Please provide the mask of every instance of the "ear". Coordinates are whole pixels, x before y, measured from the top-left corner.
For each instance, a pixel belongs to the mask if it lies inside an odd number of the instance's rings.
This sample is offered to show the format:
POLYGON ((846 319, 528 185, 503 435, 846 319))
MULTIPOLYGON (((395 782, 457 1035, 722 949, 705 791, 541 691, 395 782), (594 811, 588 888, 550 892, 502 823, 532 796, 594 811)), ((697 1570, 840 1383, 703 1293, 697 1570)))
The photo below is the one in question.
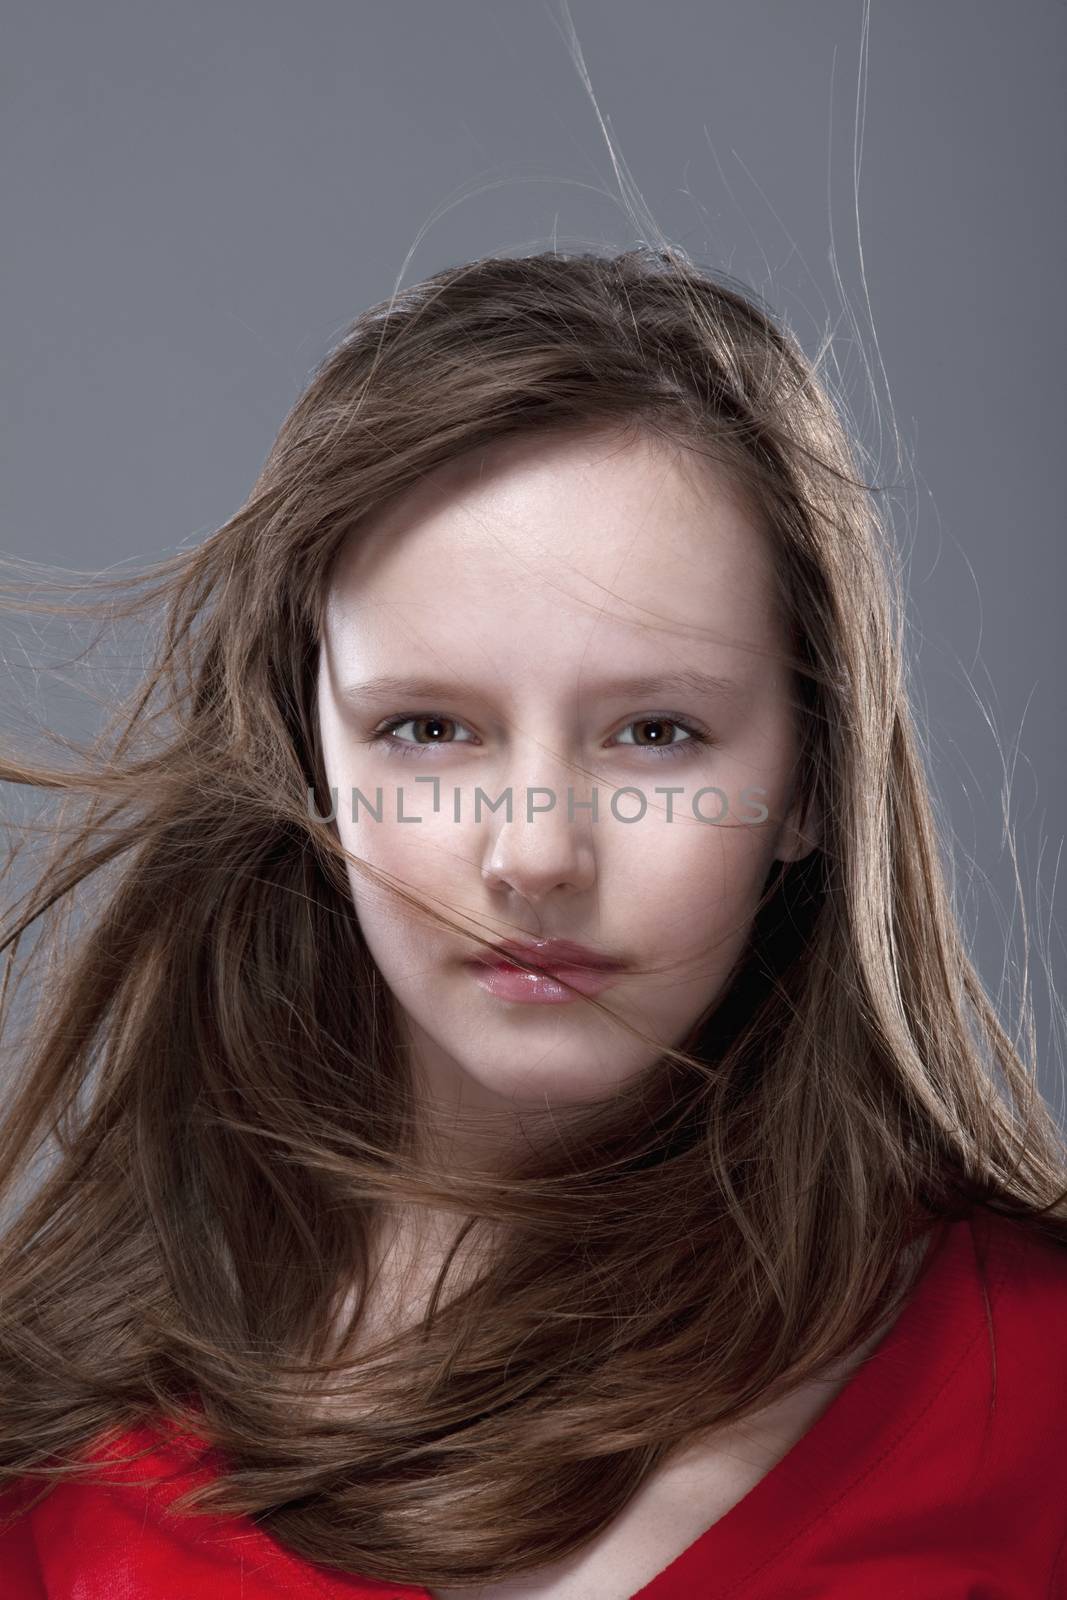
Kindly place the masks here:
POLYGON ((775 852, 776 859, 785 862, 793 862, 801 860, 822 843, 822 820, 821 809, 813 794, 803 792, 793 803, 784 822, 775 852))

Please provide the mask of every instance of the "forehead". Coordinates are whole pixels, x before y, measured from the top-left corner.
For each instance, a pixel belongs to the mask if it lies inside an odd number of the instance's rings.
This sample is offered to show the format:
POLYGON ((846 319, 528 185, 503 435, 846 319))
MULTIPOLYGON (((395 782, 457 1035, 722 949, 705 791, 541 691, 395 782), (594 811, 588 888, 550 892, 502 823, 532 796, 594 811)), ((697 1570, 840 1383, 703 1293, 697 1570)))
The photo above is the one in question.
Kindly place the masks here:
POLYGON ((592 431, 561 436, 523 435, 456 459, 398 497, 351 533, 334 566, 327 603, 327 634, 380 649, 390 637, 409 645, 417 639, 453 653, 472 645, 504 659, 513 646, 524 652, 565 644, 614 652, 684 647, 687 660, 704 644, 735 653, 776 654, 780 648, 771 542, 724 471, 651 435, 592 431))

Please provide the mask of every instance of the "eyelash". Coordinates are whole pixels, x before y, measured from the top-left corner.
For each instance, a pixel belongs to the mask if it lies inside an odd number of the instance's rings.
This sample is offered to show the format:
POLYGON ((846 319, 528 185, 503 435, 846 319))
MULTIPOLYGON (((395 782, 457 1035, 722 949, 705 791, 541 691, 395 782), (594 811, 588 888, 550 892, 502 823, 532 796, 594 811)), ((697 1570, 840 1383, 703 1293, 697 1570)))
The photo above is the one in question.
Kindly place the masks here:
MULTIPOLYGON (((427 752, 443 745, 475 742, 466 740, 433 742, 422 745, 410 741, 393 739, 393 732, 409 722, 432 721, 452 722, 462 727, 458 720, 433 713, 392 718, 374 732, 368 742, 383 745, 389 755, 403 759, 420 758, 427 752)), ((663 723, 682 730, 687 736, 684 740, 661 746, 640 746, 635 743, 622 748, 633 748, 648 752, 657 758, 676 758, 679 752, 692 746, 711 747, 716 741, 695 724, 681 717, 663 714, 646 714, 625 724, 622 732, 642 722, 663 723)))

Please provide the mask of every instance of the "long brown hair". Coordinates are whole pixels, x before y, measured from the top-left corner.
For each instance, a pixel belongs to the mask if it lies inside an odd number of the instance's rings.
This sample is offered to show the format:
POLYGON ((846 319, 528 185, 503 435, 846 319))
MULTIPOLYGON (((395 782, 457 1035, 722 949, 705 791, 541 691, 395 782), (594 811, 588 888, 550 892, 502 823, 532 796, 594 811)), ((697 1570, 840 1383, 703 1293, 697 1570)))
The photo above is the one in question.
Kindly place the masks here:
MULTIPOLYGON (((1062 1136, 968 958, 943 877, 942 846, 906 701, 900 594, 887 527, 817 368, 756 297, 672 249, 483 259, 444 271, 364 313, 318 368, 288 417, 246 502, 211 538, 66 609, 156 629, 154 657, 136 693, 71 765, 5 757, 0 778, 62 795, 53 848, 3 928, 5 1025, 37 948, 14 960, 24 933, 36 925, 51 960, 15 1048, 0 1138, 0 1192, 11 1204, 51 1136, 53 1159, 12 1209, 0 1247, 0 1466, 3 1476, 69 1477, 83 1444, 146 1416, 191 1425, 218 1447, 229 1469, 191 1504, 255 1516, 304 1557, 374 1578, 445 1585, 498 1579, 568 1554, 616 1515, 654 1466, 685 1437, 746 1415, 850 1353, 897 1300, 900 1260, 940 1222, 986 1206, 1067 1246, 1067 1160, 1062 1136), (819 848, 773 874, 732 981, 692 1034, 610 1102, 573 1109, 566 1138, 489 1175, 434 1173, 410 1139, 417 1109, 381 977, 362 938, 326 791, 313 702, 324 600, 334 555, 368 515, 438 465, 513 433, 593 425, 646 430, 715 462, 749 497, 773 541, 795 668, 807 791, 822 820, 819 848), (446 1294, 446 1261, 425 1314, 370 1350, 355 1344, 380 1207, 430 1204, 494 1228, 477 1270, 446 1294), (360 1405, 320 1415, 308 1386, 335 1371, 360 1405), (75 929, 62 928, 82 884, 94 892, 75 929)), ((458 924, 404 883, 381 883, 434 923, 458 924)), ((12 575, 8 602, 55 611, 12 575)))

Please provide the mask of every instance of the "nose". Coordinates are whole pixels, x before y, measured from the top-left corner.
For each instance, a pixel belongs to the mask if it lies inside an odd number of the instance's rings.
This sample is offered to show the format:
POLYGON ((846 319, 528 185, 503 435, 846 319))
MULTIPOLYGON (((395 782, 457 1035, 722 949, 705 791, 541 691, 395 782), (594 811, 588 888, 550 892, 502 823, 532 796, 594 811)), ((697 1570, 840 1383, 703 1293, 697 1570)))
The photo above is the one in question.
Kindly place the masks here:
POLYGON ((588 891, 596 881, 596 862, 591 811, 581 804, 592 797, 578 788, 554 787, 547 784, 514 789, 511 819, 502 810, 488 838, 481 878, 491 889, 511 892, 533 905, 541 905, 552 895, 588 891), (567 803, 571 791, 573 795, 572 807, 567 803))

